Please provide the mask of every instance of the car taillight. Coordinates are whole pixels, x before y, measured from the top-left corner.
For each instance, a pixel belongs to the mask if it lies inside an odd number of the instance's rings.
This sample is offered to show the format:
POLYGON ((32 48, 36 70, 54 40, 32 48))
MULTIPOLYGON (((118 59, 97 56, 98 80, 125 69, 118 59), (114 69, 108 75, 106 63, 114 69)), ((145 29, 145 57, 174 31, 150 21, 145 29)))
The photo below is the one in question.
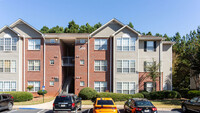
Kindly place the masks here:
POLYGON ((13 98, 15 97, 11 96, 12 99, 15 99, 13 98))
POLYGON ((101 109, 101 107, 95 107, 95 109, 101 109))
POLYGON ((136 111, 142 111, 142 108, 136 108, 136 111))
POLYGON ((152 108, 153 111, 157 111, 157 108, 152 108))
POLYGON ((111 109, 118 109, 116 107, 112 107, 111 109))
POLYGON ((75 103, 72 103, 72 107, 75 107, 75 103))
POLYGON ((53 104, 53 108, 55 106, 54 102, 53 104))

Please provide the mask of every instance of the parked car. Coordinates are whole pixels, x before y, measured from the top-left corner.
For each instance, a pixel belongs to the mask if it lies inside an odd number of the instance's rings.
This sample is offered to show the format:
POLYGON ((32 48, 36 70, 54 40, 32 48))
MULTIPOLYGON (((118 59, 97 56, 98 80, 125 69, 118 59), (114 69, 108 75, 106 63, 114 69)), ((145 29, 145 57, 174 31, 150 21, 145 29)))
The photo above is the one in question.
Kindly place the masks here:
POLYGON ((188 111, 197 112, 199 113, 200 111, 200 97, 195 97, 190 100, 188 100, 182 103, 182 111, 185 113, 188 111))
POLYGON ((133 98, 128 100, 127 100, 124 105, 124 109, 125 113, 158 113, 157 110, 157 109, 150 101, 146 99, 133 98))
POLYGON ((94 103, 93 108, 93 113, 118 113, 118 111, 116 106, 112 98, 97 98, 94 103))
POLYGON ((80 110, 82 109, 82 105, 81 98, 80 99, 77 95, 73 94, 61 94, 59 95, 58 95, 54 101, 53 105, 53 109, 54 113, 56 111, 73 111, 77 112, 75 111, 80 110))
POLYGON ((0 110, 4 110, 9 109, 7 110, 12 110, 14 101, 14 98, 9 94, 0 94, 0 110))

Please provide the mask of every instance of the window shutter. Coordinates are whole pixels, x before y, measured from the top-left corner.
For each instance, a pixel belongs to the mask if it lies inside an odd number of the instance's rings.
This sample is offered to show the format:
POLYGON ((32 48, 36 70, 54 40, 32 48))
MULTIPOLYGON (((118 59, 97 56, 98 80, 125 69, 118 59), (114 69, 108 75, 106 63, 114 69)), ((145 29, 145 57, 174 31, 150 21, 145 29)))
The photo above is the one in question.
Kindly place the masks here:
POLYGON ((146 66, 147 62, 145 60, 144 62, 144 72, 146 72, 146 66))
POLYGON ((146 53, 147 49, 147 41, 144 41, 144 50, 146 53))
POLYGON ((146 86, 146 82, 144 82, 144 91, 147 91, 146 86))
POLYGON ((154 41, 154 51, 156 51, 156 41, 154 41))

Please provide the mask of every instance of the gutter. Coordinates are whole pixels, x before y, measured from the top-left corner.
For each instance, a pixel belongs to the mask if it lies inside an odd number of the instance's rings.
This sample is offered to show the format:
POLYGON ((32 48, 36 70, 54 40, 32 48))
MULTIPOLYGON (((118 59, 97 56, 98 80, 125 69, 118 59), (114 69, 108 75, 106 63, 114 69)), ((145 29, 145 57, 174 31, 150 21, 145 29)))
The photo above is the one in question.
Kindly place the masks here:
POLYGON ((112 68, 111 70, 112 66, 112 37, 110 37, 110 92, 112 92, 111 87, 112 80, 111 82, 112 76, 111 78, 112 74, 112 68))
POLYGON ((89 39, 90 35, 88 35, 88 45, 87 50, 88 48, 87 54, 88 52, 87 56, 88 58, 87 65, 88 65, 87 72, 87 87, 89 87, 89 39))
POLYGON ((24 88, 23 89, 25 92, 25 36, 23 34, 23 41, 24 39, 23 43, 24 41, 23 46, 23 58, 24 56, 23 65, 24 65, 23 68, 24 66, 23 73, 23 82, 24 88))
POLYGON ((42 36, 44 41, 43 45, 44 43, 43 50, 43 86, 45 86, 45 59, 46 55, 44 54, 46 54, 45 47, 45 38, 43 34, 42 36))

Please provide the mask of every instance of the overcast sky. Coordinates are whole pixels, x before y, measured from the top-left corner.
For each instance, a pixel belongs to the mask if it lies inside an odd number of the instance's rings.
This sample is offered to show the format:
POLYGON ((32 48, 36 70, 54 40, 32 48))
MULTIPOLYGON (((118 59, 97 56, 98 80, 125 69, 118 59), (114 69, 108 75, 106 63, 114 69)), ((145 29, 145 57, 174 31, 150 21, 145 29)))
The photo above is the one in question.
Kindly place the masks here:
POLYGON ((182 36, 190 32, 190 30, 196 30, 199 25, 200 27, 200 0, 136 0, 76 0, 0 0, 0 29, 5 25, 9 25, 15 21, 20 18, 27 22, 39 30, 45 25, 49 27, 52 27, 57 25, 65 27, 67 26, 69 21, 74 20, 77 24, 82 25, 88 22, 91 26, 99 22, 104 24, 113 18, 115 18, 125 24, 132 22, 135 29, 142 32, 147 32, 151 30, 152 34, 159 33, 163 34, 165 33, 169 35, 169 36, 173 36, 176 32, 180 32, 182 36))

